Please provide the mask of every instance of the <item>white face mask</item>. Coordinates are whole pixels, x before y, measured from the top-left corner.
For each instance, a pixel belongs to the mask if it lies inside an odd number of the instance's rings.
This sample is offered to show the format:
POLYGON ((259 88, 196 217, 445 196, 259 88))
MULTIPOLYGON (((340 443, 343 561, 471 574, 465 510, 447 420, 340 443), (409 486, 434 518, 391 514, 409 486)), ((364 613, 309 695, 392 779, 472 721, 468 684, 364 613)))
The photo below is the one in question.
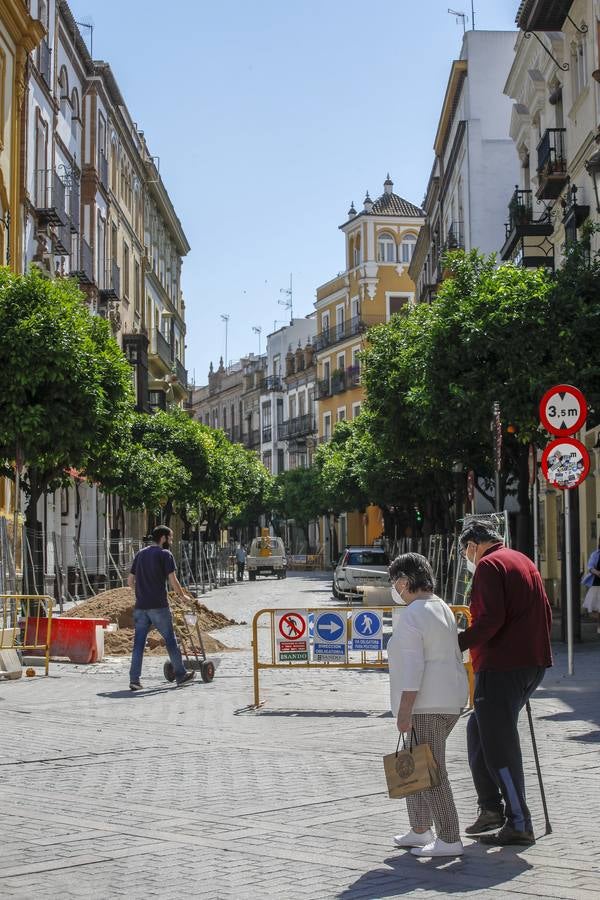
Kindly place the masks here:
POLYGON ((402 593, 398 592, 396 588, 395 583, 391 589, 392 597, 395 603, 402 605, 405 605, 405 601, 403 600, 402 593))
POLYGON ((467 557, 466 558, 466 565, 468 570, 470 574, 474 574, 476 570, 476 563, 467 557))

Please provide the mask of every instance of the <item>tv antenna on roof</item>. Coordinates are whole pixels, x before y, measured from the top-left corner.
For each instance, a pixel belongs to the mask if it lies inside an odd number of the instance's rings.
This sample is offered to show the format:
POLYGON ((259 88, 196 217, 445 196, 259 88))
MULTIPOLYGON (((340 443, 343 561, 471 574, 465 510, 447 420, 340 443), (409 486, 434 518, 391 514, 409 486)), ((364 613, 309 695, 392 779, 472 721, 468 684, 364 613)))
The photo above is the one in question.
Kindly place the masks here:
POLYGON ((261 341, 262 327, 260 326, 252 326, 252 332, 258 335, 259 353, 259 357, 261 354, 261 341))
POLYGON ((292 272, 290 275, 290 283, 289 288, 285 289, 280 289, 280 294, 285 295, 286 299, 279 299, 278 304, 290 310, 290 324, 293 324, 293 287, 292 272))
POLYGON ((468 16, 463 12, 458 11, 448 8, 448 13, 455 16, 458 24, 459 19, 462 20, 463 34, 467 33, 466 32, 466 21, 468 20, 468 16))

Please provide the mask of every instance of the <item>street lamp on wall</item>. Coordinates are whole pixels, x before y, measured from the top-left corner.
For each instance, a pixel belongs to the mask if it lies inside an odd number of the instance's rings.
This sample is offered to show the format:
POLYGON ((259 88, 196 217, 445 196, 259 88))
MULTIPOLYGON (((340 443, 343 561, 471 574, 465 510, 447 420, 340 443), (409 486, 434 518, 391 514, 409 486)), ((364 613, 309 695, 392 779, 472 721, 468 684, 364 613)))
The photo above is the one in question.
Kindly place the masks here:
POLYGON ((600 212, 600 150, 597 150, 585 164, 585 167, 592 180, 596 201, 596 209, 599 214, 600 212))

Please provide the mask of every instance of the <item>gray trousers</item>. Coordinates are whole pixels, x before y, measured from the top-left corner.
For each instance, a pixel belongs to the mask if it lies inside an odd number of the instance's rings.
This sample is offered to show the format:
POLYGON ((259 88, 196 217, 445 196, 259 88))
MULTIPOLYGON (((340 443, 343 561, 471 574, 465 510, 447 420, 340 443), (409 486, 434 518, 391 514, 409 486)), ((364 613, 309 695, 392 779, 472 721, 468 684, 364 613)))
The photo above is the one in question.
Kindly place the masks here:
POLYGON ((412 719, 418 743, 428 743, 439 768, 441 780, 439 785, 409 796, 406 800, 411 828, 435 827, 437 837, 446 842, 452 843, 460 840, 459 821, 447 773, 445 762, 446 740, 455 726, 459 715, 431 714, 414 714, 412 719))

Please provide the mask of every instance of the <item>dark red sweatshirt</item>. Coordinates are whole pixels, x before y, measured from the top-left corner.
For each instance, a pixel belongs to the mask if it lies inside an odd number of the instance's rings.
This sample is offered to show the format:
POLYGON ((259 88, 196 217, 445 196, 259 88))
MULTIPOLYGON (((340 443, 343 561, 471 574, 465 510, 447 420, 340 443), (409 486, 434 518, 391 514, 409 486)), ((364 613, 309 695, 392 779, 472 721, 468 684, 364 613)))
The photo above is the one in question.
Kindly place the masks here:
POLYGON ((527 556, 498 543, 489 548, 480 559, 473 577, 470 608, 473 623, 458 637, 461 650, 470 649, 474 671, 489 670, 506 670, 538 666, 550 667, 552 663, 550 640, 552 613, 539 571, 527 556))

